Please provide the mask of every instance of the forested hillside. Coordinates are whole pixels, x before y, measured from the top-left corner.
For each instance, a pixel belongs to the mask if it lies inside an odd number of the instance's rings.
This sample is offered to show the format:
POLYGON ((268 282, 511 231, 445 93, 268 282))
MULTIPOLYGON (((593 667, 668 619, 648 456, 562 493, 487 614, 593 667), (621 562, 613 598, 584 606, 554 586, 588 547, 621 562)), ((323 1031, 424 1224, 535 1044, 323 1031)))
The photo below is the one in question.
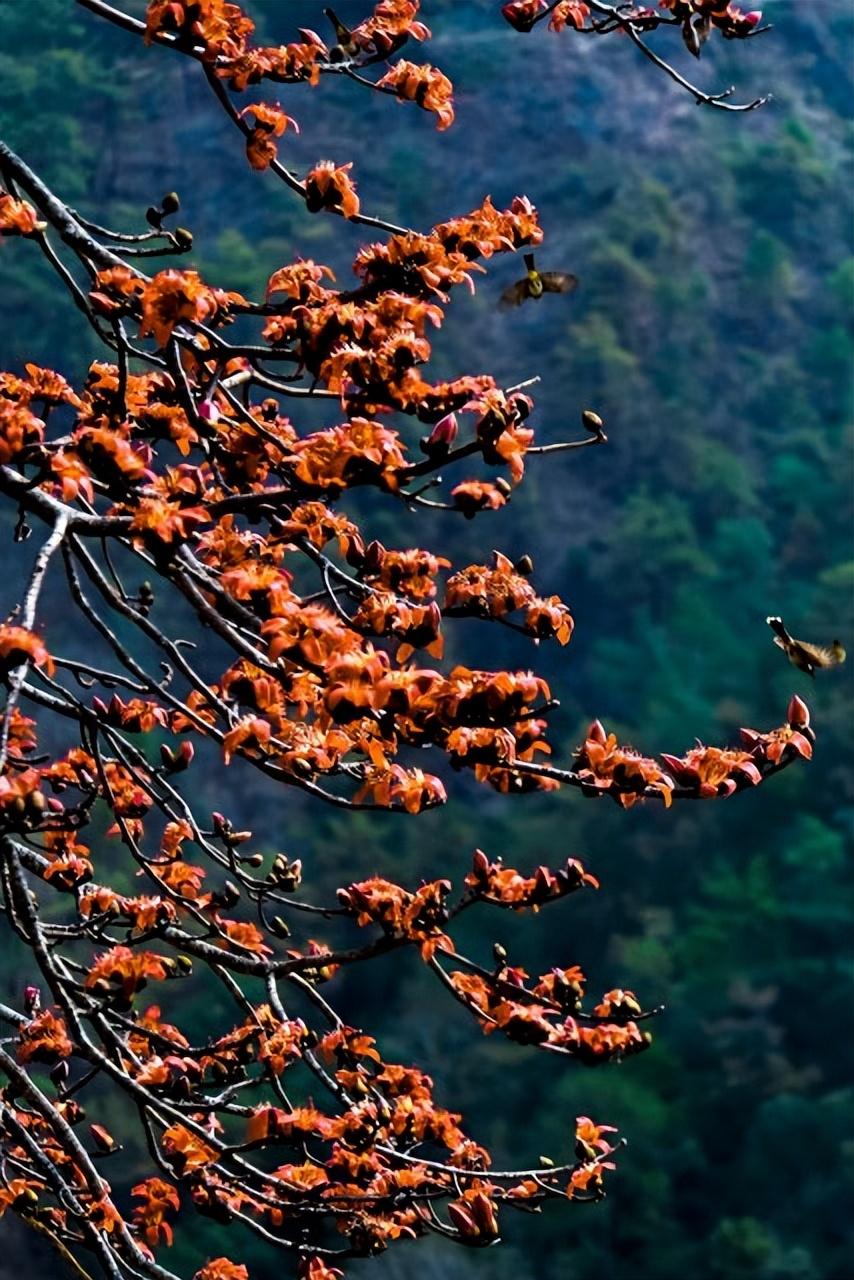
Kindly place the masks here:
MULTIPOLYGON (((231 787, 230 808, 270 844, 304 860, 327 888, 376 870, 412 884, 442 849, 450 876, 464 875, 475 846, 522 864, 581 855, 604 888, 513 929, 515 963, 580 963, 599 990, 621 982, 663 1006, 651 1052, 618 1068, 588 1071, 487 1038, 439 998, 414 957, 377 962, 373 990, 346 989, 347 1015, 386 1030, 390 1052, 418 1062, 464 1106, 469 1127, 515 1164, 533 1159, 581 1113, 606 1117, 630 1140, 607 1201, 574 1214, 511 1222, 506 1249, 453 1257, 437 1248, 414 1261, 425 1280, 603 1280, 842 1280, 850 1274, 854 1090, 852 1086, 852 664, 811 684, 774 649, 764 618, 779 612, 797 634, 854 645, 854 442, 852 424, 854 14, 849 0, 767 1, 764 12, 776 29, 759 40, 710 48, 696 73, 713 90, 736 82, 743 99, 772 90, 772 104, 738 117, 700 108, 642 62, 627 41, 508 33, 493 0, 423 0, 434 37, 430 55, 456 83, 457 124, 439 135, 429 117, 336 83, 293 91, 302 134, 279 145, 300 172, 320 157, 349 161, 370 211, 417 227, 523 191, 538 205, 546 235, 541 264, 578 273, 578 292, 505 313, 495 303, 521 264, 505 257, 469 297, 459 295, 435 347, 439 376, 483 368, 507 386, 535 376, 539 442, 564 438, 587 406, 605 418, 608 446, 537 461, 501 523, 459 521, 448 536, 459 560, 483 560, 493 543, 512 557, 532 552, 538 574, 571 605, 578 625, 569 648, 536 652, 508 629, 489 661, 540 670, 561 702, 553 735, 566 758, 593 714, 647 751, 688 747, 686 730, 714 742, 743 724, 775 723, 793 690, 809 700, 819 740, 814 761, 725 806, 684 805, 676 816, 591 803, 568 791, 512 803, 455 779, 447 808, 407 821, 382 815, 335 816, 299 796, 269 807, 259 781, 224 772, 209 787, 231 787)), ((175 188, 195 244, 189 263, 225 286, 259 296, 272 269, 299 254, 329 263, 343 281, 365 229, 311 215, 267 174, 252 173, 195 68, 96 22, 66 0, 0 3, 0 133, 80 212, 110 226, 141 225, 144 207, 175 188)), ((35 251, 0 241, 0 370, 35 359, 80 381, 95 344, 35 251)), ((297 25, 322 26, 321 5, 295 0, 251 0, 270 42, 286 41, 297 25)), ((432 522, 392 504, 361 517, 388 546, 429 545, 432 522)), ((407 1252, 369 1264, 378 1280, 400 1280, 408 1267, 407 1252)), ((472 621, 455 657, 474 663, 487 632, 472 621)), ((253 1280, 282 1274, 255 1260, 250 1240, 244 1257, 253 1280)), ((364 7, 344 0, 344 20, 364 7)))

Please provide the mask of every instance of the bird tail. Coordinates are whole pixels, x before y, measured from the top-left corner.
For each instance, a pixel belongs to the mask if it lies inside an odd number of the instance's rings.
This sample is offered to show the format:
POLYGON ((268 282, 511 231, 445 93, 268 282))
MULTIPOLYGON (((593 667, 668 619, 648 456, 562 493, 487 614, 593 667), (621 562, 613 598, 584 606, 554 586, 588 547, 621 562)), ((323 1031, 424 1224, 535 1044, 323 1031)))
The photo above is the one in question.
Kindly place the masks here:
POLYGON ((535 255, 532 253, 525 253, 523 256, 523 261, 528 272, 535 272, 535 255))
POLYGON ((334 28, 339 41, 346 42, 349 40, 351 33, 331 7, 325 7, 323 11, 326 16, 334 28))
POLYGON ((775 634, 778 642, 784 646, 790 642, 791 638, 780 617, 772 616, 766 617, 766 622, 775 634))

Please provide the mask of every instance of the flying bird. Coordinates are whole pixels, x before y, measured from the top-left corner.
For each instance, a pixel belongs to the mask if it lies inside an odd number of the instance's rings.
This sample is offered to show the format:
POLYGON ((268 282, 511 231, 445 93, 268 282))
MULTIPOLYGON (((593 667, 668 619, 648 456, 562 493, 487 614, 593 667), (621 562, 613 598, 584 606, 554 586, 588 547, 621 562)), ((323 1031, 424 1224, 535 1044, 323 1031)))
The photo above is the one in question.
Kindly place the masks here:
POLYGON ((845 660, 846 651, 839 641, 835 640, 828 646, 816 645, 795 639, 790 635, 781 618, 770 616, 765 620, 775 634, 774 643, 785 652, 790 662, 797 668, 814 678, 816 669, 837 666, 845 660))
POLYGON ((524 257, 526 276, 508 287, 501 294, 499 305, 503 309, 518 306, 529 299, 538 299, 545 293, 567 293, 572 291, 578 286, 578 279, 575 275, 564 272, 541 272, 536 268, 534 255, 528 252, 524 257))

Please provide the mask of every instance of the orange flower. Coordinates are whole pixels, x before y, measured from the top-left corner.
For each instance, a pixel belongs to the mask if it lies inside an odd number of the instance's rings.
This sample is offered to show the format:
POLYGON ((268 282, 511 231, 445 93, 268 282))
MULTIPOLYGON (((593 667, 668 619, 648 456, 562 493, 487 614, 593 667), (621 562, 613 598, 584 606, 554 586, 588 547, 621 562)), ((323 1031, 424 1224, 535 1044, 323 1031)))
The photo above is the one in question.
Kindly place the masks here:
POLYGON ((559 898, 588 885, 598 889, 598 881, 584 869, 581 863, 570 857, 557 872, 541 865, 530 878, 523 876, 514 868, 491 862, 481 850, 476 850, 472 870, 466 877, 465 882, 467 886, 488 900, 518 909, 532 906, 535 911, 545 902, 559 898))
POLYGON ((254 29, 254 24, 238 5, 227 0, 149 0, 146 16, 145 40, 150 43, 160 34, 185 36, 192 45, 200 41, 204 48, 204 60, 213 61, 219 56, 234 57, 243 52, 248 38, 254 29))
POLYGON ((554 7, 550 18, 549 27, 555 31, 562 31, 566 26, 570 26, 577 30, 581 30, 584 26, 586 20, 590 13, 590 7, 582 0, 563 0, 554 7))
POLYGON ((248 1268, 242 1264, 236 1264, 224 1257, 220 1257, 207 1262, 200 1270, 195 1273, 194 1280, 249 1280, 248 1268))
POLYGON ((175 1170, 177 1176, 182 1177, 204 1168, 216 1160, 217 1154, 216 1149, 178 1122, 166 1129, 162 1137, 162 1146, 165 1157, 175 1170))
POLYGON ((320 1257, 303 1258, 299 1265, 298 1280, 342 1280, 344 1274, 340 1269, 328 1266, 320 1257))
POLYGON ((203 506, 182 506, 178 501, 171 501, 158 497, 141 497, 135 507, 130 527, 133 532, 146 534, 148 540, 169 544, 178 541, 185 541, 199 524, 209 523, 210 517, 203 506))
MULTIPOLYGON (((611 1146, 610 1141, 601 1136, 605 1133, 616 1133, 617 1129, 613 1126, 595 1124, 589 1117, 579 1116, 576 1120, 576 1127, 575 1131, 576 1141, 584 1144, 586 1149, 602 1152, 609 1151, 611 1146)), ((586 1158, 593 1158, 589 1154, 586 1158)))
POLYGON ((36 230, 43 230, 47 224, 38 220, 37 212, 31 205, 24 201, 17 200, 7 193, 0 191, 0 236, 17 234, 25 236, 33 234, 36 230))
POLYGON ((218 924, 231 942, 241 949, 262 955, 272 954, 272 949, 264 943, 264 936, 258 927, 252 923, 229 920, 219 920, 218 924))
POLYGON ((54 669, 50 655, 42 640, 33 632, 23 627, 4 623, 0 625, 0 673, 6 674, 25 663, 30 662, 37 667, 44 667, 48 674, 52 674, 54 669))
POLYGON ((437 113, 437 128, 442 131, 448 128, 454 121, 453 94, 453 84, 440 70, 427 64, 419 65, 401 59, 378 82, 379 86, 393 89, 401 100, 412 100, 426 110, 437 113))
POLYGON ((240 721, 224 737, 222 747, 224 763, 229 764, 237 748, 242 755, 250 754, 266 753, 271 737, 271 727, 268 722, 257 717, 249 717, 240 721))
POLYGON ((603 1187, 604 1174, 606 1170, 612 1170, 616 1167, 610 1162, 586 1163, 573 1172, 566 1192, 568 1198, 598 1199, 604 1194, 603 1187))
POLYGON ((778 766, 788 751, 808 760, 812 758, 812 742, 809 735, 812 731, 807 727, 788 724, 764 733, 746 728, 741 730, 742 739, 751 749, 755 758, 761 761, 763 757, 772 766, 778 766))
POLYGON ((4 398, 0 398, 0 466, 16 462, 19 456, 27 447, 41 442, 44 437, 45 426, 44 421, 36 416, 25 404, 4 398))
POLYGON ((670 807, 674 782, 654 760, 642 756, 630 749, 620 747, 614 734, 607 735, 598 720, 589 728, 588 737, 575 760, 575 769, 583 783, 597 791, 609 792, 623 808, 632 807, 648 790, 660 794, 666 807, 670 807))
POLYGON ((324 277, 334 281, 335 277, 331 269, 326 266, 316 264, 310 259, 300 260, 277 269, 268 279, 265 296, 268 301, 274 293, 283 292, 288 298, 304 303, 321 301, 330 296, 330 291, 320 284, 324 277))
POLYGON ((474 1185, 463 1193, 461 1199, 448 1203, 448 1215, 452 1224, 467 1243, 485 1244, 497 1239, 498 1234, 498 1223, 494 1203, 489 1194, 478 1189, 474 1185))
POLYGON ((314 32, 303 29, 304 42, 293 42, 283 46, 248 49, 219 63, 216 70, 217 75, 228 80, 232 88, 239 92, 267 77, 286 82, 309 81, 313 86, 318 83, 320 76, 319 61, 327 59, 329 51, 326 46, 314 32))
POLYGON ((696 790, 699 796, 706 797, 731 794, 740 785, 755 785, 763 780, 750 752, 698 745, 681 758, 662 753, 662 758, 671 770, 678 784, 696 790))
POLYGON ((352 167, 352 162, 336 168, 334 161, 320 161, 305 177, 305 192, 306 206, 311 213, 325 209, 340 213, 347 218, 352 218, 359 214, 360 203, 353 183, 349 176, 349 171, 352 167))
POLYGON ((167 1215, 178 1211, 180 1207, 179 1194, 175 1187, 158 1177, 152 1177, 138 1184, 132 1188, 131 1194, 141 1199, 142 1203, 134 1207, 133 1215, 136 1226, 149 1246, 155 1247, 162 1241, 167 1247, 173 1244, 173 1233, 171 1225, 166 1221, 167 1215))
POLYGON ((377 0, 372 16, 361 23, 354 30, 351 37, 358 47, 366 51, 379 53, 386 57, 404 44, 409 37, 422 41, 430 37, 430 31, 422 22, 414 20, 419 8, 419 0, 377 0))
POLYGON ((119 993, 128 1001, 151 980, 163 980, 169 976, 170 969, 163 957, 148 951, 133 951, 128 946, 118 945, 98 957, 93 963, 85 980, 85 988, 107 995, 119 993))
POLYGON ((508 496, 492 483, 472 480, 461 482, 450 493, 456 507, 470 520, 478 511, 499 509, 507 503, 508 496))
POLYGON ((547 0, 512 0, 502 6, 502 14, 506 21, 517 30, 521 32, 529 32, 540 18, 545 16, 548 11, 547 0))
POLYGON ((282 136, 288 128, 299 134, 299 127, 296 121, 285 113, 279 106, 260 103, 245 107, 238 113, 241 118, 251 113, 255 122, 247 138, 246 149, 251 166, 257 170, 265 170, 276 157, 277 151, 273 138, 282 136))
POLYGON ((226 315, 229 304, 245 302, 240 294, 211 288, 204 283, 195 271, 170 268, 159 272, 145 285, 141 295, 142 317, 140 330, 141 336, 153 335, 159 346, 165 346, 175 326, 182 321, 205 323, 220 320, 226 315))
POLYGON ((64 1019, 45 1009, 30 1022, 20 1028, 17 1050, 17 1060, 22 1063, 34 1061, 52 1064, 70 1056, 73 1051, 73 1045, 68 1035, 64 1019))

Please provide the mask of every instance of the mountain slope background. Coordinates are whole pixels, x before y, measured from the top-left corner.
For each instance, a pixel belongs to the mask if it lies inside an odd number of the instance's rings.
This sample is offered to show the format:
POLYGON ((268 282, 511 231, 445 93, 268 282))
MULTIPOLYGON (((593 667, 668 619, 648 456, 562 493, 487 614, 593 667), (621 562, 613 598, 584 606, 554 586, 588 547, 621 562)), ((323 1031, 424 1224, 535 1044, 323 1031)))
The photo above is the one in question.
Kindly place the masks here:
MULTIPOLYGON (((849 1274, 854 1099, 851 1040, 852 663, 812 687, 772 647, 764 616, 781 612, 796 633, 854 644, 852 380, 852 66, 854 14, 848 0, 768 1, 774 32, 745 46, 714 41, 697 69, 675 42, 660 42, 706 88, 737 84, 742 99, 773 90, 770 106, 740 117, 699 108, 640 60, 625 40, 511 33, 490 0, 423 5, 435 38, 426 53, 457 85, 457 125, 438 135, 428 115, 339 83, 282 96, 304 132, 282 142, 282 157, 302 172, 318 158, 352 161, 365 209, 417 227, 523 191, 539 206, 546 236, 540 262, 579 274, 580 290, 504 315, 494 304, 521 264, 503 259, 468 298, 458 294, 435 345, 437 374, 490 371, 506 386, 538 374, 536 422, 540 443, 577 433, 581 407, 592 406, 607 420, 608 447, 537 463, 505 514, 468 523, 408 516, 390 504, 362 514, 387 545, 449 544, 458 562, 482 560, 492 548, 535 556, 536 582, 570 602, 578 625, 568 650, 537 650, 490 635, 489 663, 539 669, 561 701, 554 734, 565 759, 594 715, 645 751, 676 750, 778 722, 791 691, 809 699, 819 737, 815 761, 727 804, 623 812, 567 794, 510 801, 456 781, 448 808, 410 822, 365 815, 344 819, 231 771, 208 784, 229 789, 229 810, 271 846, 305 858, 308 880, 331 889, 377 870, 409 883, 428 871, 461 878, 477 845, 521 865, 581 855, 604 887, 530 921, 509 920, 499 939, 523 966, 581 963, 594 990, 622 984, 665 1006, 650 1053, 621 1067, 587 1072, 482 1036, 410 960, 375 965, 368 990, 344 979, 345 1014, 370 1026, 392 1058, 419 1060, 505 1167, 569 1148, 577 1113, 615 1124, 630 1141, 605 1204, 506 1219, 506 1246, 484 1253, 406 1248, 351 1272, 398 1280, 414 1266, 425 1280, 597 1279, 840 1280, 849 1274)), ((176 188, 196 243, 189 263, 220 285, 258 294, 271 270, 298 254, 331 263, 343 283, 364 230, 308 213, 270 176, 249 172, 239 140, 190 64, 103 26, 65 0, 0 5, 0 133, 75 207, 107 225, 138 225, 145 205, 176 188)), ((0 242, 0 368, 35 359, 79 379, 94 353, 87 331, 28 245, 0 242)), ((284 42, 297 25, 323 26, 319 3, 253 0, 264 38, 284 42)), ((223 1234, 205 1250, 242 1258, 254 1280, 282 1274, 252 1240, 223 1234)), ((484 634, 473 621, 451 657, 482 664, 484 634)), ((186 1240, 166 1262, 189 1267, 194 1243, 186 1240)), ((364 7, 348 0, 338 7, 345 21, 364 7)))

